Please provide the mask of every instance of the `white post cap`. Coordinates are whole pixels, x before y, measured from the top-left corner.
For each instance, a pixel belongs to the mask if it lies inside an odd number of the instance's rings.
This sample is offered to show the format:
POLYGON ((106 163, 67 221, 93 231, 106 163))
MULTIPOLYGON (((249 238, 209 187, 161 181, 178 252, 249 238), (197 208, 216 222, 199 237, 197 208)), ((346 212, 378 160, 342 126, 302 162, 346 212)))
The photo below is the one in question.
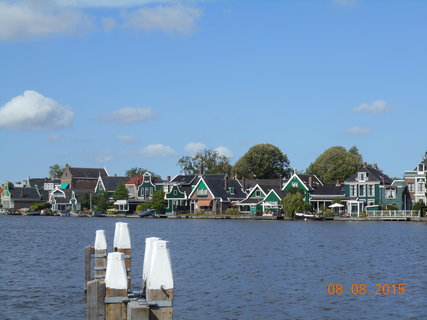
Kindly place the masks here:
POLYGON ((96 235, 95 242, 94 246, 95 250, 107 250, 107 244, 104 230, 96 230, 96 235))
POLYGON ((107 288, 116 289, 128 289, 127 286, 128 283, 127 279, 127 275, 124 260, 124 253, 115 252, 113 253, 109 253, 107 259, 107 263, 105 279, 105 283, 107 288))
POLYGON ((117 243, 117 248, 120 249, 131 249, 131 244, 129 232, 128 223, 123 223, 122 221, 119 226, 119 233, 117 243))
POLYGON ((150 268, 150 272, 147 278, 147 289, 165 289, 165 290, 174 288, 172 269, 170 255, 168 245, 168 241, 159 240, 154 243, 152 260, 152 264, 150 268))
POLYGON ((115 225, 115 230, 114 234, 113 247, 116 248, 117 248, 118 244, 119 235, 120 231, 120 224, 123 222, 116 222, 115 225))
POLYGON ((152 263, 152 259, 153 245, 156 241, 160 240, 160 238, 154 237, 150 237, 145 239, 145 248, 143 266, 143 274, 142 279, 145 280, 147 279, 147 275, 149 274, 149 269, 152 263))

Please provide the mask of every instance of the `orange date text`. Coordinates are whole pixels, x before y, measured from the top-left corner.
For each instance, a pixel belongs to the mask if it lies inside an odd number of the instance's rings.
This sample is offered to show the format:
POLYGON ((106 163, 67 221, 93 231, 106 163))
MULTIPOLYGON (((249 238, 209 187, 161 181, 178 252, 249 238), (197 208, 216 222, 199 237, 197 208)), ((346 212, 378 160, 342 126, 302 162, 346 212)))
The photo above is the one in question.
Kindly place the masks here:
POLYGON ((345 286, 340 283, 335 284, 331 282, 327 287, 327 291, 329 295, 405 295, 405 284, 401 284, 391 283, 392 284, 384 283, 386 284, 377 283, 368 287, 368 285, 363 283, 354 283, 349 286, 345 286))

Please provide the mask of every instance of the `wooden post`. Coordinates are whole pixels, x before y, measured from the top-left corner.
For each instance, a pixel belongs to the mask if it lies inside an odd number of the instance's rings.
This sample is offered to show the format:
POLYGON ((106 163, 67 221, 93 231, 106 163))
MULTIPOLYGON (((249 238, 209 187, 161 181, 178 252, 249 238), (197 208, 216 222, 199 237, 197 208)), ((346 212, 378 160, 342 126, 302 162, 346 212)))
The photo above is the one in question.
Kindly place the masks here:
POLYGON ((124 255, 124 259, 125 267, 127 272, 128 286, 127 286, 130 291, 131 285, 131 244, 128 226, 128 223, 120 223, 119 226, 117 242, 117 252, 123 253, 124 255))
POLYGON ((95 279, 88 282, 87 285, 87 320, 103 320, 105 317, 105 306, 104 302, 105 296, 105 284, 104 280, 95 279))
POLYGON ((86 246, 84 249, 85 270, 84 289, 85 292, 87 292, 87 284, 91 279, 91 256, 94 252, 94 248, 91 246, 86 246))
POLYGON ((127 284, 127 277, 124 262, 124 257, 123 253, 116 252, 114 253, 109 253, 107 260, 107 267, 105 279, 106 290, 105 305, 105 320, 127 320, 127 301, 126 303, 128 289, 127 284))
POLYGON ((158 240, 154 242, 150 268, 147 277, 147 285, 146 296, 147 302, 154 301, 158 301, 158 307, 152 307, 150 310, 150 319, 161 320, 171 320, 173 316, 173 309, 172 302, 174 298, 174 287, 172 270, 169 250, 167 245, 169 241, 158 240))
POLYGON ((97 229, 96 234, 94 249, 94 278, 97 279, 104 279, 105 277, 106 268, 107 262, 107 244, 105 236, 105 231, 103 230, 98 230, 97 229))
POLYGON ((120 236, 120 225, 123 223, 121 222, 116 222, 115 224, 115 228, 113 244, 114 252, 117 252, 118 240, 120 236))
POLYGON ((145 248, 143 265, 142 286, 142 291, 145 292, 146 290, 146 286, 147 276, 149 273, 149 269, 151 266, 152 260, 151 262, 154 243, 159 240, 160 240, 160 238, 154 237, 149 237, 151 238, 146 238, 145 243, 145 248))

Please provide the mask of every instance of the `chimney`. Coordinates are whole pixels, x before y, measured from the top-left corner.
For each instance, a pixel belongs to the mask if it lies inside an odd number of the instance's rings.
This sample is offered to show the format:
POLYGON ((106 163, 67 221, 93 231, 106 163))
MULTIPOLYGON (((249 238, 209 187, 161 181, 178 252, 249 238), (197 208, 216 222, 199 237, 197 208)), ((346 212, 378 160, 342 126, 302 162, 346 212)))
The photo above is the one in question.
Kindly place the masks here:
POLYGON ((378 170, 378 166, 377 163, 374 163, 374 167, 373 165, 374 169, 378 170))
POLYGON ((202 175, 203 175, 204 168, 203 167, 203 163, 201 163, 200 166, 199 174, 202 175))
POLYGON ((171 176, 167 176, 167 182, 170 182, 171 180, 171 176))
POLYGON ((363 168, 367 168, 367 162, 363 162, 363 168))
POLYGON ((336 186, 340 186, 340 181, 338 179, 336 182, 336 186))
POLYGON ((225 174, 224 179, 224 190, 227 191, 228 191, 228 174, 225 174))
POLYGON ((313 178, 312 175, 309 175, 308 179, 308 183, 309 187, 312 187, 313 182, 313 178))

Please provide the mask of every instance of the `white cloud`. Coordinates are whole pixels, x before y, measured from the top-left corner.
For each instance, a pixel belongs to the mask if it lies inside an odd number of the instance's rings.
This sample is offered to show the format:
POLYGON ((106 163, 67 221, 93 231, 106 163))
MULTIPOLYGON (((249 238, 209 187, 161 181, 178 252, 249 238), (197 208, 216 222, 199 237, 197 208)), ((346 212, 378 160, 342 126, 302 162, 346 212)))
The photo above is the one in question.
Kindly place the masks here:
POLYGON ((178 0, 55 0, 55 2, 61 5, 81 7, 131 7, 145 5, 149 4, 164 3, 168 3, 175 2, 178 0))
POLYGON ((149 145, 140 151, 140 154, 145 157, 150 158, 162 158, 169 157, 175 155, 175 152, 171 147, 160 144, 156 144, 152 145, 149 145))
POLYGON ((371 133, 372 132, 371 129, 367 128, 365 128, 356 126, 346 130, 347 133, 351 135, 366 135, 371 133))
POLYGON ((218 147, 214 150, 218 152, 218 154, 219 154, 226 157, 231 158, 233 156, 233 152, 229 149, 223 146, 220 146, 218 147))
POLYGON ((200 152, 206 149, 206 145, 202 143, 198 142, 189 142, 185 147, 185 151, 186 151, 192 155, 197 154, 195 153, 200 152))
POLYGON ((73 119, 73 112, 52 99, 46 97, 35 91, 27 90, 23 94, 13 98, 3 106, 0 109, 0 128, 11 129, 38 130, 45 130, 53 128, 66 127, 70 127, 73 119))
POLYGON ((155 118, 156 114, 151 108, 144 108, 126 107, 118 110, 109 114, 99 117, 99 120, 107 122, 113 122, 125 124, 129 124, 143 122, 155 118))
POLYGON ((383 113, 388 111, 392 108, 388 105, 387 105, 386 101, 381 100, 377 100, 372 103, 373 104, 364 103, 358 106, 353 108, 354 113, 355 112, 359 112, 378 113, 383 113))
POLYGON ((131 12, 123 12, 122 17, 124 20, 124 27, 147 31, 154 31, 175 32, 185 34, 189 34, 193 32, 195 28, 195 22, 201 18, 203 12, 199 9, 179 5, 173 6, 162 6, 151 8, 143 8, 135 10, 131 12))
POLYGON ((101 19, 101 22, 103 26, 105 31, 109 31, 113 30, 116 26, 116 22, 114 18, 108 17, 106 17, 101 19))
POLYGON ((123 135, 120 135, 116 137, 117 139, 118 140, 122 142, 131 143, 135 143, 139 141, 140 140, 136 137, 123 135))
POLYGON ((15 40, 37 38, 63 33, 68 33, 72 34, 86 31, 91 29, 93 25, 91 19, 86 15, 78 10, 67 7, 62 7, 54 5, 52 3, 36 1, 37 2, 24 2, 14 3, 0 2, 0 40, 15 40))

